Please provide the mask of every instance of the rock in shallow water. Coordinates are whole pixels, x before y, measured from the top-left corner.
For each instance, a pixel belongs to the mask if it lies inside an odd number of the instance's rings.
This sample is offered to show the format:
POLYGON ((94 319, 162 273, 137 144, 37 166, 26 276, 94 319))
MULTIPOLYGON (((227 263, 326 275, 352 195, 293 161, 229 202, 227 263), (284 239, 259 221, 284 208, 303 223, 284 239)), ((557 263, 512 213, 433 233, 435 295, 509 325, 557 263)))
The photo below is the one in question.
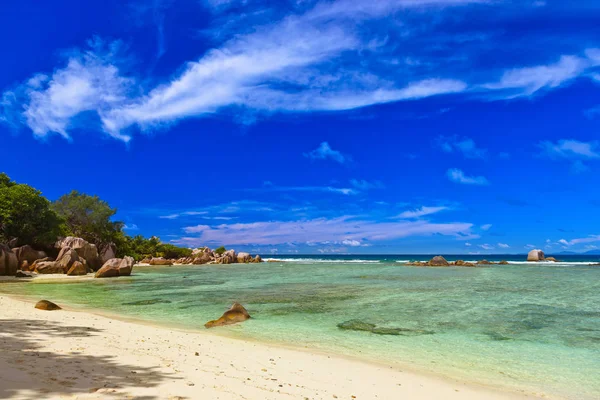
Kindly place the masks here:
POLYGON ((432 331, 405 328, 383 327, 378 327, 374 324, 358 320, 350 320, 345 322, 338 324, 338 328, 345 330, 364 331, 379 335, 408 336, 429 335, 435 333, 432 331))
POLYGON ((35 306, 36 309, 51 311, 56 310, 61 310, 61 307, 60 307, 54 303, 46 300, 42 300, 38 302, 37 302, 35 306))
POLYGON ((245 321, 251 317, 247 311, 242 305, 238 303, 234 303, 231 308, 224 313, 219 319, 210 321, 205 324, 205 328, 210 328, 215 327, 233 324, 245 321))

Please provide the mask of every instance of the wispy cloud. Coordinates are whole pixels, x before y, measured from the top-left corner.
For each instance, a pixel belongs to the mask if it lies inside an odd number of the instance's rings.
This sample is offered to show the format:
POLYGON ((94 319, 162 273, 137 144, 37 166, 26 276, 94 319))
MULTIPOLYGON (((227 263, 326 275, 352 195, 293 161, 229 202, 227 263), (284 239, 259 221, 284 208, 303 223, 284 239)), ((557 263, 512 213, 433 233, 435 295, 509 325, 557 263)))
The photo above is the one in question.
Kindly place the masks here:
POLYGON ((574 239, 568 241, 564 239, 561 239, 557 242, 565 246, 572 246, 582 244, 597 242, 600 242, 600 235, 590 235, 590 236, 582 238, 578 238, 574 239))
POLYGON ((188 245, 203 243, 220 243, 234 245, 250 244, 263 245, 270 244, 274 245, 288 243, 303 243, 310 241, 317 243, 332 242, 356 241, 361 243, 366 240, 373 241, 382 241, 417 236, 427 236, 437 234, 454 236, 460 239, 474 237, 471 231, 472 223, 432 223, 425 221, 379 222, 370 220, 365 220, 352 216, 343 216, 331 219, 323 218, 295 221, 272 221, 234 224, 225 224, 216 226, 200 225, 185 227, 185 232, 189 234, 197 234, 197 236, 180 238, 179 242, 188 245))
POLYGON ((492 226, 492 224, 483 224, 485 225, 481 225, 480 229, 486 231, 488 231, 492 226))
POLYGON ((166 215, 162 215, 158 218, 165 219, 176 219, 185 216, 195 216, 204 215, 208 214, 208 211, 183 211, 185 212, 175 213, 166 215))
POLYGON ((555 143, 550 141, 543 141, 539 143, 539 146, 542 150, 544 154, 551 158, 558 159, 558 158, 569 159, 600 159, 600 146, 597 141, 585 142, 572 139, 562 139, 564 140, 559 140, 555 143))
POLYGON ((303 153, 305 157, 315 160, 332 160, 341 164, 351 161, 351 157, 343 154, 340 151, 334 150, 331 148, 328 142, 322 142, 319 147, 307 153, 303 153))
POLYGON ((479 246, 479 247, 485 250, 493 250, 495 247, 489 244, 482 244, 480 245, 479 246))
POLYGON ((447 172, 448 179, 453 182, 469 185, 489 185, 488 181, 485 177, 481 176, 467 176, 462 170, 458 169, 449 169, 447 172))
POLYGON ((398 215, 398 218, 404 219, 408 219, 419 218, 425 216, 435 214, 444 211, 449 210, 449 207, 443 206, 427 207, 429 206, 423 206, 417 209, 409 210, 405 211, 398 215))
POLYGON ((600 160, 600 147, 599 142, 595 141, 588 142, 584 142, 572 139, 563 139, 556 142, 547 141, 543 141, 538 144, 538 147, 542 150, 542 154, 552 159, 557 160, 561 159, 566 160, 572 161, 571 170, 574 173, 582 173, 588 171, 589 167, 582 161, 587 160, 600 160))
POLYGON ((557 62, 545 65, 538 65, 529 67, 515 68, 504 72, 499 82, 489 83, 481 86, 488 90, 497 91, 490 96, 506 98, 512 98, 526 96, 530 96, 544 90, 555 89, 563 86, 578 78, 590 73, 591 69, 600 65, 600 59, 596 56, 599 49, 587 49, 584 54, 580 56, 570 55, 563 55, 557 62))
POLYGON ((499 243, 497 244, 499 248, 501 248, 506 249, 511 247, 507 244, 503 243, 499 243))
MULTIPOLYGON (((37 137, 45 137, 51 133, 57 133, 66 138, 70 138, 69 131, 85 126, 87 127, 87 121, 78 122, 76 116, 86 112, 93 112, 100 116, 113 109, 127 100, 134 80, 121 76, 117 61, 124 45, 120 41, 106 43, 97 38, 88 42, 89 49, 85 51, 72 51, 67 54, 66 66, 55 70, 51 75, 37 74, 21 85, 3 95, 5 119, 22 123, 29 127, 37 137)), ((130 138, 115 131, 111 133, 113 137, 126 141, 130 138)))
POLYGON ((371 182, 364 180, 351 179, 350 182, 351 185, 358 190, 365 191, 373 189, 382 189, 385 187, 383 183, 379 181, 375 181, 371 182))
POLYGON ((436 140, 436 145, 442 149, 443 151, 448 153, 457 152, 461 153, 464 157, 472 159, 484 159, 487 154, 487 149, 478 148, 473 140, 469 138, 461 138, 456 135, 451 136, 439 136, 436 140))

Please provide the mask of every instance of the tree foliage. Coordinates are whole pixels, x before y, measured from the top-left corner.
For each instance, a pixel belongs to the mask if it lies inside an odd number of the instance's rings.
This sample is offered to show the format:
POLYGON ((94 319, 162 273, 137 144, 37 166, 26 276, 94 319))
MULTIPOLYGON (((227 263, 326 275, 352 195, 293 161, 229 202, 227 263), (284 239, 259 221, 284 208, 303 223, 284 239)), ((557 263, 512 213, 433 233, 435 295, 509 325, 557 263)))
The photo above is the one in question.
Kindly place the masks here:
POLYGON ((123 237, 124 241, 117 245, 119 254, 123 253, 131 256, 138 261, 148 257, 163 257, 169 259, 174 259, 191 256, 192 249, 180 247, 170 244, 162 243, 158 237, 154 236, 148 239, 140 235, 132 237, 126 236, 123 237))
POLYGON ((7 242, 15 238, 19 239, 19 245, 28 244, 38 248, 51 248, 58 239, 68 235, 80 237, 96 245, 100 249, 109 244, 114 243, 117 249, 117 257, 128 255, 138 260, 148 257, 180 258, 191 255, 191 249, 163 243, 156 235, 148 239, 140 235, 131 237, 123 231, 123 222, 114 220, 117 210, 98 197, 72 191, 51 203, 37 190, 28 185, 15 183, 4 173, 0 173, 0 242, 7 242))
POLYGON ((0 242, 7 242, 18 237, 18 245, 27 244, 40 248, 50 248, 58 238, 66 233, 66 227, 63 220, 51 209, 49 201, 37 190, 28 185, 14 183, 5 173, 0 173, 0 242))
POLYGON ((97 196, 91 196, 74 190, 68 194, 62 196, 52 204, 52 208, 58 215, 64 219, 70 235, 83 238, 89 242, 95 244, 100 248, 110 243, 115 243, 122 232, 123 224, 121 221, 113 221, 112 219, 118 210, 110 207, 108 203, 102 200, 97 196))
POLYGON ((214 253, 217 254, 221 255, 222 254, 226 252, 226 248, 223 246, 220 247, 214 250, 214 253))

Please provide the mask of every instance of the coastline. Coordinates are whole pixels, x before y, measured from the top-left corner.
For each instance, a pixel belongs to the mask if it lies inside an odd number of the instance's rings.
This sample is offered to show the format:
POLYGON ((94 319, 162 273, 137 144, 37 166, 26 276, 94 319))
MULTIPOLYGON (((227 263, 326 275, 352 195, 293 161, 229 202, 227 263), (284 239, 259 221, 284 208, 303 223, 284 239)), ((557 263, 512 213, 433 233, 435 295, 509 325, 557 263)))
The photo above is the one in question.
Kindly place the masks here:
POLYGON ((67 308, 53 313, 34 309, 32 302, 1 294, 0 302, 3 347, 8 349, 0 357, 4 380, 0 387, 0 397, 35 398, 35 393, 49 399, 69 395, 92 399, 116 396, 153 399, 202 398, 241 399, 310 398, 394 398, 429 399, 434 398, 457 399, 522 399, 536 396, 502 391, 469 383, 420 374, 341 356, 326 354, 308 349, 298 349, 232 338, 223 335, 173 329, 67 308))

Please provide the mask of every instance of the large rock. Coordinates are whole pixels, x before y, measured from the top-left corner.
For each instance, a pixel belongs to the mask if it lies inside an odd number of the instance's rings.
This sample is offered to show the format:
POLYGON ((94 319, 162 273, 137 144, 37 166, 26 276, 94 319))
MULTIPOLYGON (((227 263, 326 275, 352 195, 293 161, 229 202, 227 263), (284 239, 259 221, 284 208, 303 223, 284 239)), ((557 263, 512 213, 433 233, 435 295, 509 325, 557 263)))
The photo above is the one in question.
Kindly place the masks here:
POLYGON ((245 308, 240 304, 236 302, 232 306, 232 307, 223 314, 219 319, 210 321, 205 324, 205 328, 210 328, 215 327, 233 324, 245 321, 251 317, 245 308))
POLYGON ((130 256, 125 256, 122 260, 118 267, 119 276, 130 276, 133 269, 134 263, 135 265, 135 261, 132 256, 131 258, 130 256))
POLYGON ((223 253, 222 257, 228 259, 228 262, 223 262, 223 264, 229 264, 236 263, 237 261, 237 257, 236 252, 232 249, 233 250, 229 250, 223 253))
POLYGON ((0 244, 0 275, 15 276, 17 269, 18 271, 19 264, 18 259, 15 253, 7 246, 3 244, 0 244))
POLYGON ((237 254, 237 262, 240 263, 248 263, 252 261, 252 258, 250 254, 245 252, 241 252, 237 254))
POLYGON ((102 265, 107 261, 116 257, 116 245, 113 243, 109 243, 102 248, 100 252, 100 260, 102 264, 102 265))
POLYGON ((22 265, 24 261, 27 261, 28 265, 32 265, 36 260, 46 258, 47 254, 43 251, 39 251, 34 249, 28 245, 23 246, 12 249, 17 257, 19 264, 22 265))
POLYGON ((86 275, 87 273, 87 267, 82 262, 78 261, 76 261, 76 263, 75 261, 69 270, 68 269, 67 275, 71 276, 75 276, 86 275))
POLYGON ((131 274, 135 260, 131 257, 128 256, 122 259, 118 258, 114 258, 105 262, 103 266, 95 273, 95 278, 103 278, 124 276, 128 276, 131 274))
POLYGON ((527 257, 527 261, 530 262, 544 261, 545 259, 545 255, 543 251, 538 249, 534 249, 529 252, 527 257))
POLYGON ((174 261, 166 259, 162 257, 158 257, 160 258, 153 258, 149 260, 148 264, 153 265, 172 265, 174 261))
POLYGON ((83 264, 83 259, 80 258, 76 250, 72 249, 68 247, 63 247, 60 252, 56 260, 56 264, 63 269, 63 273, 67 273, 76 262, 79 262, 83 264))
POLYGON ((102 261, 99 255, 97 247, 93 244, 91 244, 82 238, 74 237, 70 236, 60 240, 56 243, 55 247, 62 249, 69 248, 76 251, 78 256, 85 260, 89 268, 96 270, 102 265, 102 261))
POLYGON ((263 262, 262 257, 261 259, 260 255, 256 255, 252 262, 256 263, 260 263, 263 262))
POLYGON ((198 254, 196 258, 192 261, 192 264, 197 265, 202 265, 207 263, 211 261, 212 259, 209 253, 201 252, 203 253, 198 254))
POLYGON ((36 309, 44 310, 48 311, 61 310, 61 307, 50 301, 44 300, 40 300, 42 301, 37 302, 35 306, 36 309))
POLYGON ((46 262, 42 262, 36 263, 35 271, 39 274, 63 274, 65 273, 62 267, 57 264, 56 262, 52 261, 44 261, 46 262))
POLYGON ((428 263, 429 266, 448 266, 450 265, 446 259, 444 257, 440 256, 436 256, 432 258, 428 263))

